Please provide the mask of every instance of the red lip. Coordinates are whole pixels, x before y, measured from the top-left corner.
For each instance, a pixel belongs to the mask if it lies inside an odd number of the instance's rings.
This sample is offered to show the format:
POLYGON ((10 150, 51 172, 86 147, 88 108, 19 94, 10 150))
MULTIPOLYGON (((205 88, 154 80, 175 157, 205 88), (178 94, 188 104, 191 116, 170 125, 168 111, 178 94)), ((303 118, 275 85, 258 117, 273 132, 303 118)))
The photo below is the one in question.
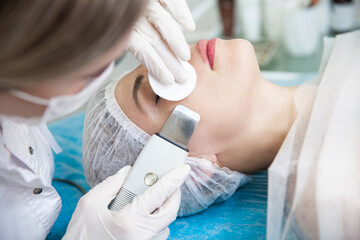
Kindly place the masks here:
POLYGON ((198 42, 198 46, 201 53, 205 62, 207 62, 211 68, 213 68, 214 62, 215 52, 216 38, 214 38, 209 41, 207 40, 201 40, 198 42))

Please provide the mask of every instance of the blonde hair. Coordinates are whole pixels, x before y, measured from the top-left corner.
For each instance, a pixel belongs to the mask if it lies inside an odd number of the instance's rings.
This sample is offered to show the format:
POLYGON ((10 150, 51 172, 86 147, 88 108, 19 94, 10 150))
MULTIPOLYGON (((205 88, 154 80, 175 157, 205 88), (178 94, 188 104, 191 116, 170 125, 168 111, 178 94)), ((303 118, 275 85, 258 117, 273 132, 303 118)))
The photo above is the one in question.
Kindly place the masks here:
POLYGON ((21 86, 47 80, 67 74, 85 65, 114 46, 129 32, 146 5, 147 1, 143 0, 27 0, 2 0, 0 6, 0 87, 4 88, 21 86))

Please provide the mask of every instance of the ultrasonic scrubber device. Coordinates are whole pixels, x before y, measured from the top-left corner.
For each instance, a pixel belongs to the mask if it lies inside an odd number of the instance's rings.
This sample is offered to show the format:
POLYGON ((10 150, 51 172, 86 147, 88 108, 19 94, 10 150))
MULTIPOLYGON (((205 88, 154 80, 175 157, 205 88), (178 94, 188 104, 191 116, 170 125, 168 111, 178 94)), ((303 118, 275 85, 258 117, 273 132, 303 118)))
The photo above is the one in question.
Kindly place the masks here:
POLYGON ((132 202, 135 197, 143 193, 169 171, 176 167, 184 164, 188 156, 188 151, 187 146, 200 120, 200 115, 197 113, 179 104, 174 110, 163 127, 160 132, 153 135, 140 153, 118 194, 111 202, 109 205, 109 209, 115 211, 119 210, 128 204, 132 202))

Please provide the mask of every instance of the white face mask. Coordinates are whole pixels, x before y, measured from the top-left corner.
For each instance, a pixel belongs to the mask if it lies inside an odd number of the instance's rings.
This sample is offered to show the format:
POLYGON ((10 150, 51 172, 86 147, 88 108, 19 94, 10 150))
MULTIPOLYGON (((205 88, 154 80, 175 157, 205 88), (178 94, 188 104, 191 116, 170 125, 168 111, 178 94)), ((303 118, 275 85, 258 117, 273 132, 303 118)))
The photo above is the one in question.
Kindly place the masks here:
POLYGON ((47 106, 47 107, 42 116, 29 117, 9 116, 6 117, 15 121, 28 124, 30 125, 54 121, 66 116, 74 112, 83 106, 96 91, 104 82, 107 78, 112 72, 114 67, 114 62, 112 62, 99 76, 93 79, 88 79, 89 84, 83 88, 80 92, 72 95, 68 95, 56 96, 49 99, 44 99, 27 93, 16 89, 11 89, 8 93, 14 96, 25 101, 40 105, 47 106))

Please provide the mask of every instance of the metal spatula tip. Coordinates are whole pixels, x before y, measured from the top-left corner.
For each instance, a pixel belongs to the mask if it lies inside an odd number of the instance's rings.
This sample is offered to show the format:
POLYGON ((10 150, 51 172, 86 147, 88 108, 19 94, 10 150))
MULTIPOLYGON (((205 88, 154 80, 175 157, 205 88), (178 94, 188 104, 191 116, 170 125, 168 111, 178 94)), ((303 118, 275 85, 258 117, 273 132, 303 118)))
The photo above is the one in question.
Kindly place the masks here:
POLYGON ((171 141, 184 148, 187 148, 188 143, 190 140, 200 120, 200 115, 197 113, 182 105, 178 105, 174 110, 163 127, 160 133, 161 136, 171 141))

